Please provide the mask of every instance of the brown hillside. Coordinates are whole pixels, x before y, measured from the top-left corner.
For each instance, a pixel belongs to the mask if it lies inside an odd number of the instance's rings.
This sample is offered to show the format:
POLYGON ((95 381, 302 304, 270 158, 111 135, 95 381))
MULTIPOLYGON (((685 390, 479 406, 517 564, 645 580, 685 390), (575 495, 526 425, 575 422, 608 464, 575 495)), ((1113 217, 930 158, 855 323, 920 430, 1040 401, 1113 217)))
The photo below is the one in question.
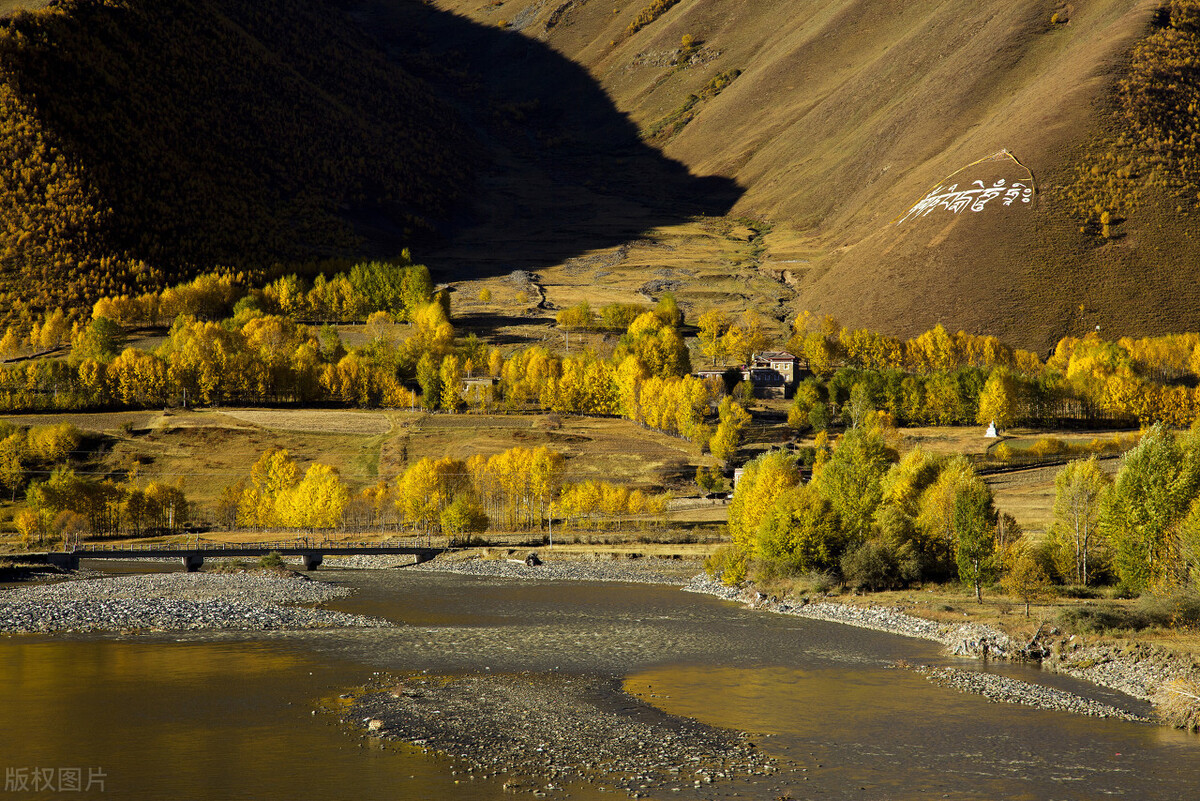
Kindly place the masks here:
MULTIPOLYGON (((1195 196, 1178 201, 1179 176, 1154 185, 1153 166, 1143 167, 1146 189, 1105 239, 1092 200, 1079 198, 1077 172, 1098 164, 1100 176, 1121 166, 1105 161, 1106 143, 1127 124, 1110 110, 1136 45, 1167 26, 1173 41, 1195 36, 1191 20, 1154 0, 1094 0, 1062 4, 1043 0, 985 0, 964 4, 878 0, 681 0, 677 3, 507 0, 436 0, 435 5, 484 23, 519 30, 583 64, 648 138, 695 173, 733 178, 745 190, 732 212, 772 220, 776 229, 767 239, 767 264, 787 265, 799 293, 798 306, 835 313, 844 321, 908 335, 938 322, 1004 336, 1015 344, 1043 347, 1064 333, 1095 327, 1134 334, 1200 327, 1200 298, 1190 275, 1200 253, 1193 229, 1195 196), (992 214, 944 211, 898 228, 892 224, 944 177, 1005 148, 1032 171, 1038 189, 1034 203, 992 214), (711 90, 713 79, 740 70, 718 93, 711 90)), ((1179 80, 1196 84, 1192 47, 1185 41, 1179 80)), ((1187 172, 1187 160, 1175 158, 1159 170, 1187 172)), ((1162 132, 1141 144, 1161 150, 1162 132)), ((1174 0, 1175 11, 1196 3, 1174 0)))

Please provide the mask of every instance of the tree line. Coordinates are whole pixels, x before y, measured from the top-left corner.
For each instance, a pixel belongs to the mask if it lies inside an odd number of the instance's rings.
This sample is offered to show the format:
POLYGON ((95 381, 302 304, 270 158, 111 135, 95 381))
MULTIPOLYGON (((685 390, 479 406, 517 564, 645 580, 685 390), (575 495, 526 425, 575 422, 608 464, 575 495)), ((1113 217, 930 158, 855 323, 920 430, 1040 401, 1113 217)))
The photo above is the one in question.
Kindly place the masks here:
POLYGON ((865 330, 849 330, 828 316, 817 325, 807 313, 797 318, 789 347, 804 358, 813 376, 799 384, 788 421, 795 428, 823 430, 852 414, 854 388, 861 387, 864 402, 887 412, 898 425, 960 425, 996 423, 1001 429, 1015 425, 1049 426, 1065 421, 1102 422, 1112 425, 1149 425, 1159 421, 1186 427, 1200 417, 1200 334, 1188 333, 1107 341, 1094 332, 1082 337, 1063 337, 1045 362, 1029 351, 1012 350, 992 337, 948 332, 940 325, 906 341, 865 330))
POLYGON ((407 530, 418 536, 446 535, 452 542, 494 528, 512 531, 549 529, 556 515, 574 527, 602 527, 621 523, 622 518, 662 512, 667 496, 647 494, 639 490, 591 480, 573 484, 564 482, 566 460, 562 454, 543 446, 531 449, 518 446, 489 456, 477 454, 464 460, 451 457, 417 459, 391 481, 382 481, 354 493, 333 467, 316 462, 303 471, 286 450, 274 449, 262 453, 247 478, 225 488, 218 512, 219 523, 230 528, 324 530, 355 527, 407 530))

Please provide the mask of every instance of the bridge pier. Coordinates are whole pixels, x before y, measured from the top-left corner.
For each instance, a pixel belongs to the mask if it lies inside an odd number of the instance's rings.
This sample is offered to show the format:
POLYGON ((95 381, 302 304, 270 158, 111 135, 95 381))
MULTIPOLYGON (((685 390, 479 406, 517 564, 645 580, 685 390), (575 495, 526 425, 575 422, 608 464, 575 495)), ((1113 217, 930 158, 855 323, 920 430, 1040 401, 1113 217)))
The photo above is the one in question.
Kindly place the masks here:
POLYGON ((420 564, 434 559, 437 554, 437 551, 427 549, 419 551, 415 554, 416 564, 420 564))
POLYGON ((181 557, 182 562, 188 573, 197 572, 203 564, 203 555, 198 553, 192 553, 181 557))
POLYGON ((307 553, 302 555, 304 567, 308 571, 315 571, 323 562, 323 555, 319 553, 307 553))

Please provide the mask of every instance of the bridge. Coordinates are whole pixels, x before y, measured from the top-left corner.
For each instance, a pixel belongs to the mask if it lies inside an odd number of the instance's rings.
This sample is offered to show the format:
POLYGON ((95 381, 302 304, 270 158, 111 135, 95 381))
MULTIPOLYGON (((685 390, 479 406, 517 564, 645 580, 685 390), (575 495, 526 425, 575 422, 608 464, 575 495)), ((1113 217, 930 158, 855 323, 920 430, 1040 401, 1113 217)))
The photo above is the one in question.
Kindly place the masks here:
POLYGON ((272 552, 285 556, 301 556, 306 570, 316 570, 327 556, 356 555, 414 555, 417 563, 431 560, 445 549, 430 546, 390 545, 378 543, 349 543, 341 541, 312 542, 291 540, 286 542, 238 544, 198 543, 191 545, 139 544, 106 545, 92 544, 63 551, 22 554, 21 560, 44 562, 66 570, 77 570, 81 559, 115 559, 138 560, 154 558, 179 558, 188 572, 195 572, 203 565, 205 558, 227 558, 260 557, 272 552))

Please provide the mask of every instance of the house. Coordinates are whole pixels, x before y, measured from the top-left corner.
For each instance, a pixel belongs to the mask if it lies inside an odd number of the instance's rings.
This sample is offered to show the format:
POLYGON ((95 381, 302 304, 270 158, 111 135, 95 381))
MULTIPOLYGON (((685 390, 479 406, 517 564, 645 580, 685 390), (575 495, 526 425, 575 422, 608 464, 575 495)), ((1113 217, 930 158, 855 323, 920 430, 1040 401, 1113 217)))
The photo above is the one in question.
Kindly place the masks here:
POLYGON ((791 353, 784 351, 767 351, 755 355, 752 360, 756 368, 767 368, 778 373, 783 377, 785 385, 794 389, 799 379, 799 359, 791 353))
POLYGON ((752 355, 751 364, 742 368, 743 380, 750 382, 757 397, 770 398, 789 398, 793 395, 799 379, 799 359, 790 353, 782 351, 770 351, 752 355))
MULTIPOLYGON (((752 355, 751 364, 733 369, 741 374, 741 380, 751 384, 757 397, 768 398, 791 398, 799 381, 799 359, 790 353, 781 351, 771 351, 752 355)), ((727 370, 699 370, 694 375, 702 380, 714 377, 724 378, 727 370)))

